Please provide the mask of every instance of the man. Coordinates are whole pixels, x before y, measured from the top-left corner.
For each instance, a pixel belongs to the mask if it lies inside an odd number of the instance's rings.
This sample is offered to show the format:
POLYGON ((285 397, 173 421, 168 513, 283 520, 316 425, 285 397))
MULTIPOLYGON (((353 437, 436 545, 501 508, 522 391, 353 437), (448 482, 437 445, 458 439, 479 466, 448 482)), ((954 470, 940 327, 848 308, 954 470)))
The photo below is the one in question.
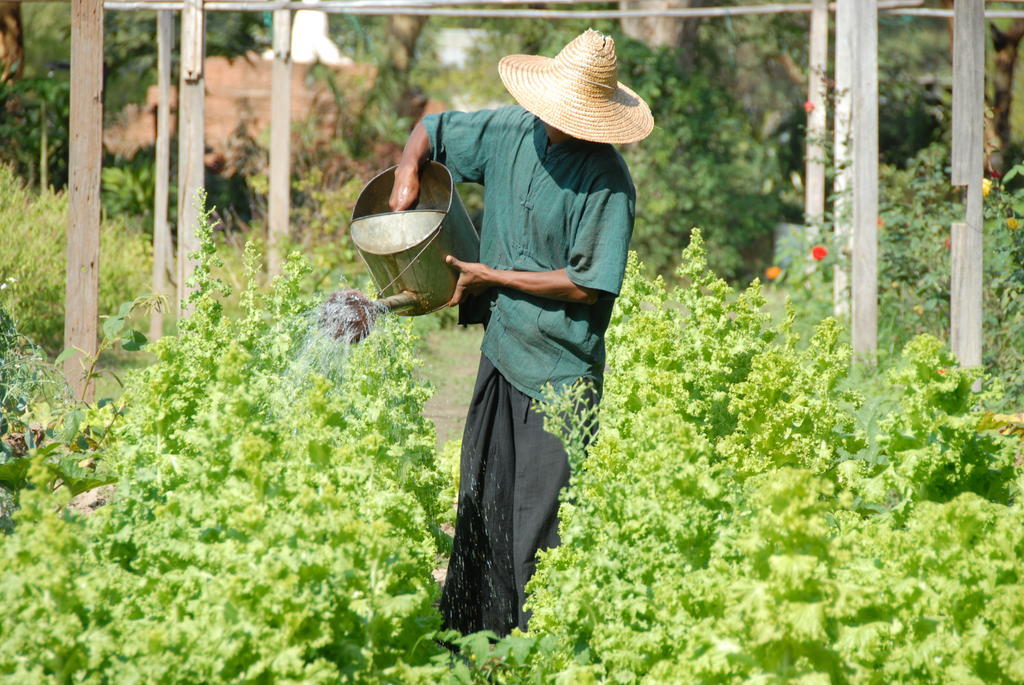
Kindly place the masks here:
POLYGON ((419 191, 419 168, 429 158, 447 165, 456 181, 482 183, 485 195, 479 264, 447 259, 461 273, 450 305, 460 304, 460 321, 485 323, 482 356, 463 440, 460 489, 454 548, 440 605, 447 626, 467 633, 487 628, 503 636, 516 627, 527 630, 524 587, 535 570, 537 550, 558 545, 558 493, 569 481, 569 464, 560 440, 543 429, 543 415, 537 408, 547 384, 559 389, 581 381, 589 383, 599 397, 604 365, 604 335, 622 280, 634 215, 635 191, 624 161, 612 145, 645 139, 654 126, 648 105, 618 81, 613 40, 590 29, 569 43, 554 59, 514 54, 499 61, 499 75, 520 106, 472 113, 450 112, 426 117, 412 132, 396 172, 390 204, 395 212, 414 206, 419 191))

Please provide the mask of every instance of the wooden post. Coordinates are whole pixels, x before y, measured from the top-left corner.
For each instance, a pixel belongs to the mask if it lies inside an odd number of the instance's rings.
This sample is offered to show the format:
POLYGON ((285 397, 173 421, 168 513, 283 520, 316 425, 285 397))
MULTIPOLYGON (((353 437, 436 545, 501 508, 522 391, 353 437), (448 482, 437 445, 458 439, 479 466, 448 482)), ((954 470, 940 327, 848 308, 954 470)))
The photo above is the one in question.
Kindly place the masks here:
POLYGON ((199 249, 196 231, 199 219, 199 212, 195 204, 197 191, 204 185, 204 130, 205 88, 204 77, 205 41, 205 17, 202 0, 184 0, 184 7, 181 13, 181 44, 180 83, 178 97, 178 128, 179 132, 178 175, 178 245, 177 278, 178 310, 179 316, 186 316, 192 311, 187 302, 190 291, 187 282, 195 269, 189 255, 199 249))
POLYGON ((834 267, 833 280, 833 307, 835 316, 842 318, 848 317, 850 313, 849 270, 852 212, 850 200, 852 173, 850 142, 851 136, 853 66, 856 24, 855 18, 858 0, 838 0, 836 9, 835 88, 834 156, 835 172, 833 193, 834 201, 833 207, 835 239, 839 261, 834 267))
MULTIPOLYGON (((171 47, 174 36, 174 11, 160 10, 158 14, 157 33, 158 68, 158 83, 159 95, 157 113, 156 158, 153 239, 153 258, 152 283, 153 293, 168 296, 168 282, 169 268, 173 261, 170 228, 168 224, 168 201, 170 158, 169 106, 171 67, 171 47)), ((151 313, 149 339, 156 340, 162 336, 164 317, 162 310, 154 309, 151 313)))
MULTIPOLYGON (((97 354, 98 318, 98 287, 102 145, 103 27, 103 0, 71 0, 71 68, 68 217, 64 344, 66 349, 78 348, 88 357, 97 354)), ((94 384, 83 376, 82 352, 76 352, 65 361, 64 374, 75 396, 85 401, 93 400, 94 384)))
POLYGON ((812 235, 820 234, 825 207, 825 157, 824 138, 826 134, 826 93, 825 76, 827 67, 829 15, 828 0, 813 0, 810 22, 809 58, 807 131, 805 181, 805 217, 812 235))
POLYGON ((963 367, 978 366, 982 364, 983 250, 983 223, 982 200, 985 54, 984 0, 960 0, 955 4, 953 71, 952 166, 951 180, 953 185, 965 186, 966 222, 953 223, 951 241, 952 264, 951 283, 951 348, 963 367))
POLYGON ((290 47, 291 43, 291 10, 276 10, 273 16, 273 34, 272 101, 269 191, 268 272, 271 277, 280 273, 282 261, 280 244, 289 236, 290 190, 290 134, 291 112, 291 80, 292 64, 290 47))
POLYGON ((878 41, 877 0, 859 0, 856 15, 857 24, 853 76, 852 119, 852 162, 853 166, 852 223, 853 230, 851 283, 852 316, 851 335, 854 354, 866 361, 873 361, 877 346, 878 283, 877 272, 878 170, 878 41))

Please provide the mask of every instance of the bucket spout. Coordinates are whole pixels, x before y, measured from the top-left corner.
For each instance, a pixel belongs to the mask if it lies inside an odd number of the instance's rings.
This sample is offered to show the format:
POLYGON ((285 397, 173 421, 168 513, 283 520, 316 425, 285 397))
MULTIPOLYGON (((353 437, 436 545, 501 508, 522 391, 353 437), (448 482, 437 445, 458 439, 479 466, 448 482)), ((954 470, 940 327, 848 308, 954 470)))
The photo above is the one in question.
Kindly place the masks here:
POLYGON ((419 297, 414 293, 407 291, 403 291, 394 295, 378 300, 379 304, 391 311, 398 313, 404 310, 417 307, 420 303, 419 297))

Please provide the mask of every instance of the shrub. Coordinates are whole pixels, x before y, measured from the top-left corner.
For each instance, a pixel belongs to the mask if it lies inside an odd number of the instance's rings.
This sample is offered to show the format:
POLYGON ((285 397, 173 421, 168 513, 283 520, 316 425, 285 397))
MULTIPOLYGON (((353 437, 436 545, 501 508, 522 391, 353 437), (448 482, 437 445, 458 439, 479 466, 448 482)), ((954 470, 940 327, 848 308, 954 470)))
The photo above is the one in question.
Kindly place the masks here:
MULTIPOLYGON (((0 165, 0 242, 5 246, 0 252, 0 281, 14 280, 0 295, 0 301, 19 322, 23 334, 53 354, 62 348, 66 273, 66 236, 68 208, 66 194, 47 190, 36 194, 25 187, 8 167, 0 165)), ((151 270, 149 243, 143 234, 128 232, 119 221, 106 220, 101 227, 99 290, 100 315, 114 314, 121 303, 148 289, 151 270)))
POLYGON ((864 386, 872 397, 847 389, 850 354, 834 322, 824 321, 803 348, 788 323, 772 327, 756 283, 738 297, 707 272, 700 236, 696 232, 679 272, 691 285, 673 291, 642 278, 634 257, 608 333, 608 372, 599 433, 587 456, 573 449, 573 477, 562 504, 561 546, 543 554, 530 587, 531 635, 550 642, 531 657, 538 668, 559 670, 568 681, 649 682, 1015 682, 1024 672, 1018 656, 1024 616, 1010 598, 1019 594, 1024 536, 1021 506, 1007 503, 1019 474, 1012 468, 1013 440, 994 434, 978 435, 979 405, 999 398, 970 392, 977 373, 949 367, 950 356, 933 337, 913 340, 895 371, 864 386), (894 407, 875 423, 864 419, 861 406, 877 406, 877 396, 898 398, 894 407))
MULTIPOLYGON (((249 287, 241 296, 242 317, 227 318, 216 296, 228 289, 210 276, 214 249, 206 227, 196 277, 195 313, 181 324, 179 334, 151 345, 157 363, 129 376, 122 401, 129 409, 112 427, 113 436, 102 458, 118 477, 116 501, 85 518, 56 513, 39 470, 31 474, 37 487, 23 491, 15 530, 0 550, 5 568, 17 570, 0 578, 0 675, 16 680, 347 682, 436 682, 447 669, 430 664, 438 649, 429 638, 441 619, 432 606, 438 590, 432 578, 441 477, 433 461, 434 428, 421 414, 426 390, 413 380, 411 346, 407 325, 385 317, 378 333, 348 349, 316 332, 311 298, 300 295, 299 282, 308 266, 294 257, 269 295, 249 287)), ((250 249, 246 259, 251 283, 259 268, 260 256, 250 249)))

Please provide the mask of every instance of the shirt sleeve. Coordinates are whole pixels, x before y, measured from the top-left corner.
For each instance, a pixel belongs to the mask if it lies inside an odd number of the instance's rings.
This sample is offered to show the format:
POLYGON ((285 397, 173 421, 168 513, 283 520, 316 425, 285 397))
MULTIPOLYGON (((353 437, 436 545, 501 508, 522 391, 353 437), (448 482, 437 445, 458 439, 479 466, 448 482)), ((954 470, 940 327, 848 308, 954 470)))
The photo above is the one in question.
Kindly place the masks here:
POLYGON ((496 129, 500 128, 496 121, 500 110, 483 110, 472 113, 449 111, 424 117, 422 122, 430 140, 430 158, 445 165, 451 172, 455 181, 484 184, 489 154, 496 143, 496 129))
POLYGON ((635 216, 635 191, 628 173, 623 166, 621 172, 603 175, 596 182, 586 198, 582 215, 571 245, 566 271, 570 280, 577 285, 603 291, 617 296, 621 288, 635 216))

